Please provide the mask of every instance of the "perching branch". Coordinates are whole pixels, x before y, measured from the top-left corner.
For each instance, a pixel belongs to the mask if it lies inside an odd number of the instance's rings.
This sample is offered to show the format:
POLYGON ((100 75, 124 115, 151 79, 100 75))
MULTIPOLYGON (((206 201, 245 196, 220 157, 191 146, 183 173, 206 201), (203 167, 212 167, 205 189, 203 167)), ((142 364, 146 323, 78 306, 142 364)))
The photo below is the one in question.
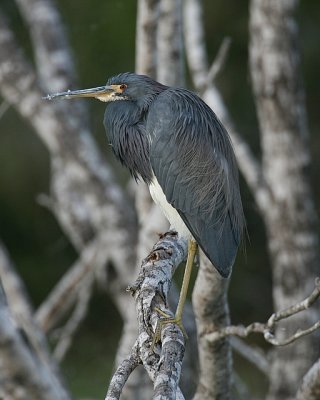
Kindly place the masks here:
POLYGON ((184 351, 184 340, 183 335, 179 328, 174 324, 166 324, 161 331, 161 344, 156 344, 153 349, 152 343, 153 338, 159 319, 159 315, 155 308, 161 309, 164 313, 172 315, 172 313, 168 308, 168 293, 170 288, 172 277, 177 267, 186 258, 187 246, 186 241, 179 238, 175 232, 168 232, 156 243, 148 257, 143 261, 139 275, 135 282, 127 289, 134 297, 136 304, 136 310, 138 315, 139 333, 136 341, 137 349, 141 362, 154 384, 154 399, 184 399, 184 398, 178 385, 180 377, 181 367, 184 351))
POLYGON ((245 327, 240 325, 236 326, 230 326, 208 334, 206 336, 209 341, 214 342, 224 337, 231 336, 247 337, 250 333, 262 333, 266 341, 275 346, 285 346, 297 340, 302 337, 311 333, 320 328, 320 320, 318 321, 308 328, 298 330, 293 334, 284 339, 277 339, 274 334, 277 323, 311 307, 320 296, 320 281, 318 277, 315 282, 315 287, 312 293, 307 298, 296 304, 283 310, 277 312, 271 315, 271 316, 266 323, 259 323, 255 322, 245 327))

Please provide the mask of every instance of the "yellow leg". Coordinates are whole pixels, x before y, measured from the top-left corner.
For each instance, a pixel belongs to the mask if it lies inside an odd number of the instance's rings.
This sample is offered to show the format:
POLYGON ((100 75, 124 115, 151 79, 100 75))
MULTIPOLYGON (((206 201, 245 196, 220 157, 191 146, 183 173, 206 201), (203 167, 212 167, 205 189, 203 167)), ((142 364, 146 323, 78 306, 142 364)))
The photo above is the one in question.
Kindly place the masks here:
POLYGON ((178 303, 174 319, 159 309, 156 309, 157 312, 165 318, 160 320, 155 333, 153 340, 153 345, 159 341, 161 332, 161 329, 164 324, 173 323, 177 324, 180 328, 185 336, 187 336, 184 328, 182 324, 182 319, 183 309, 187 295, 192 269, 193 264, 198 245, 194 240, 189 240, 188 245, 188 255, 181 289, 178 303))
POLYGON ((188 245, 188 254, 187 261, 184 274, 179 300, 176 311, 175 318, 177 322, 181 322, 182 317, 183 309, 187 295, 190 279, 194 260, 197 249, 197 243, 193 240, 189 240, 188 245))

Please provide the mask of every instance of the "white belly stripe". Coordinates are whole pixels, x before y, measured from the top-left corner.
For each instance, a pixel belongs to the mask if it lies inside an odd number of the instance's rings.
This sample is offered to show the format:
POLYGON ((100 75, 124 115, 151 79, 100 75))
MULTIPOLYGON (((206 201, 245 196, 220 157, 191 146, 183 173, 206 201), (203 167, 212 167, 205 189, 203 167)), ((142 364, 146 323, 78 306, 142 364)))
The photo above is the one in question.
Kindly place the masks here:
POLYGON ((176 209, 169 204, 163 191, 156 178, 154 177, 149 187, 150 192, 151 196, 154 201, 161 209, 165 216, 168 220, 172 228, 177 231, 179 235, 189 240, 192 236, 176 209))

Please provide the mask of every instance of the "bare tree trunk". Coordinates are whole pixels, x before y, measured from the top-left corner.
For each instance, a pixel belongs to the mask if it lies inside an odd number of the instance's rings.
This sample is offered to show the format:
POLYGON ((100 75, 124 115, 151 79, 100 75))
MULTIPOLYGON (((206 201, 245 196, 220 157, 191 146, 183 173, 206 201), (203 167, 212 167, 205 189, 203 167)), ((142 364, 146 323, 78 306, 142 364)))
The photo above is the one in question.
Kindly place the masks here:
POLYGON ((183 86, 185 79, 184 70, 182 24, 182 0, 161 0, 160 5, 159 25, 158 26, 157 57, 158 61, 157 66, 157 80, 160 82, 169 86, 183 86))
MULTIPOLYGON (((316 231, 317 218, 312 197, 308 174, 310 163, 310 156, 308 148, 308 134, 303 87, 300 68, 300 55, 298 49, 298 30, 294 15, 297 5, 297 0, 280 1, 276 0, 252 0, 250 10, 250 67, 261 133, 261 143, 263 154, 263 168, 266 181, 272 196, 272 204, 263 216, 267 227, 269 251, 271 255, 273 278, 273 297, 276 310, 287 307, 298 299, 302 299, 311 288, 316 274, 319 270, 318 237, 316 231)), ((273 360, 271 368, 271 384, 268 399, 292 399, 299 383, 319 352, 319 343, 311 334, 297 345, 290 345, 282 349, 273 350, 273 360)), ((309 313, 303 313, 285 323, 285 329, 290 332, 306 325, 310 325, 316 316, 309 313)), ((285 331, 278 331, 279 336, 284 335, 285 331)))
POLYGON ((199 270, 193 294, 193 303, 196 319, 198 331, 198 339, 200 366, 199 380, 197 390, 193 400, 209 400, 213 399, 226 400, 231 398, 232 362, 231 350, 229 340, 225 338, 214 343, 209 342, 205 334, 209 329, 213 332, 230 324, 227 294, 228 280, 221 278, 215 270, 205 255, 201 251, 201 266, 199 270))
POLYGON ((159 15, 159 6, 160 0, 139 0, 138 3, 137 18, 136 41, 136 73, 145 74, 155 78, 156 75, 156 53, 157 22, 159 15))

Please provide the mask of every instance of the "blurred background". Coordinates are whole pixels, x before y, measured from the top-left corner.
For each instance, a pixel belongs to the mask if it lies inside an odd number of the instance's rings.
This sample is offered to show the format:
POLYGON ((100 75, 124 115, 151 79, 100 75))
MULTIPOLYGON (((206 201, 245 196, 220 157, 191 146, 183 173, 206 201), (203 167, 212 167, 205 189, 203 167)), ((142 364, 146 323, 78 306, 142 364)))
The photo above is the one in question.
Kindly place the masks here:
MULTIPOLYGON (((38 306, 53 286, 76 258, 76 253, 49 211, 38 203, 38 196, 49 191, 49 157, 46 149, 25 121, 0 99, 0 235, 25 283, 34 306, 38 306)), ((124 0, 91 1, 67 0, 56 0, 64 21, 78 73, 78 89, 103 85, 108 77, 124 71, 133 71, 135 64, 135 44, 136 2, 124 0)), ((212 62, 224 37, 229 36, 232 42, 226 65, 218 77, 217 84, 240 132, 249 143, 257 156, 259 156, 259 138, 248 70, 248 0, 204 0, 205 23, 208 53, 212 62)), ((63 363, 63 368, 72 391, 76 395, 96 397, 104 395, 113 365, 113 360, 121 330, 121 320, 111 300, 106 298, 106 294, 96 290, 90 305, 90 311, 63 363)), ((273 311, 271 296, 271 278, 263 224, 257 212, 252 198, 242 180, 242 193, 250 240, 246 241, 245 250, 240 253, 235 267, 229 294, 232 322, 246 324, 257 320, 264 321, 273 311)), ((311 175, 318 214, 320 205, 320 157, 319 113, 320 99, 320 56, 319 52, 320 30, 319 24, 320 4, 318 0, 301 1, 299 17, 303 72, 306 92, 306 100, 311 136, 312 166, 311 175)), ((104 104, 93 100, 89 102, 92 131, 99 146, 111 165, 116 165, 115 161, 108 148, 102 123, 104 110, 104 104)), ((13 0, 0 0, 1 6, 6 13, 24 51, 31 57, 31 46, 27 30, 13 0)), ((117 165, 118 175, 124 186, 129 178, 128 173, 117 165)), ((263 380, 258 381, 257 385, 264 385, 263 380)), ((187 80, 187 87, 192 88, 191 83, 187 80)))

